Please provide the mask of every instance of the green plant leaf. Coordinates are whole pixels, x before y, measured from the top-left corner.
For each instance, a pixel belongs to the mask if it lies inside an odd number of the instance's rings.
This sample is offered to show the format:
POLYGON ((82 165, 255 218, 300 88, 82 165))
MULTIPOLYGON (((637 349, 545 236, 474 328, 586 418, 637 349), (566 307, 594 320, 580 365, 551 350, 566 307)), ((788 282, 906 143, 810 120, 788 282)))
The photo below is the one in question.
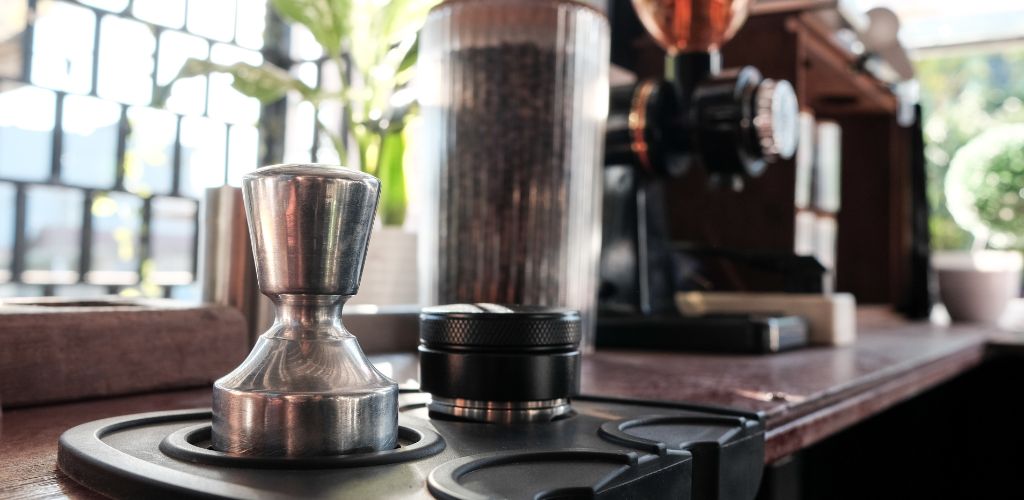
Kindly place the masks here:
POLYGON ((439 0, 390 0, 382 5, 364 0, 355 2, 352 9, 351 54, 356 68, 365 75, 384 62, 392 48, 406 40, 412 39, 421 27, 430 9, 437 4, 439 0))
POLYGON ((387 225, 401 225, 404 221, 406 209, 406 198, 403 159, 405 151, 405 139, 401 132, 385 132, 381 138, 377 174, 381 181, 382 189, 379 212, 383 223, 387 225))
MULTIPOLYGON (((325 53, 332 59, 339 60, 343 51, 348 57, 352 78, 342 77, 343 86, 339 91, 327 93, 298 88, 303 97, 316 105, 329 99, 341 99, 345 105, 344 119, 349 136, 345 138, 330 136, 341 157, 351 138, 358 148, 360 168, 381 178, 383 182, 380 213, 385 224, 402 224, 406 208, 406 190, 403 167, 406 140, 404 127, 409 116, 416 111, 415 102, 393 102, 394 93, 408 84, 415 69, 418 47, 418 33, 429 11, 440 0, 271 0, 272 5, 283 17, 306 27, 323 47, 325 53)), ((277 96, 295 87, 288 87, 277 96)), ((246 88, 251 92, 261 89, 246 88)))
POLYGON ((297 90, 305 99, 315 102, 319 99, 318 92, 292 76, 287 71, 270 64, 255 66, 243 63, 228 65, 217 64, 206 60, 196 59, 188 59, 175 78, 169 84, 158 89, 155 99, 156 106, 163 106, 169 94, 170 89, 174 82, 181 79, 218 73, 225 73, 233 76, 232 86, 244 95, 256 98, 263 103, 275 102, 285 95, 289 90, 297 90))
POLYGON ((351 13, 353 0, 271 0, 271 4, 282 16, 307 28, 329 56, 336 57, 340 55, 343 41, 350 36, 351 28, 351 13))
MULTIPOLYGON (((401 74, 414 68, 418 59, 419 30, 412 39, 412 41, 404 49, 405 51, 400 62, 399 62, 396 74, 401 74)), ((402 50, 403 46, 402 44, 394 50, 402 50)))
POLYGON ((380 31, 385 39, 392 43, 397 43, 414 35, 421 27, 430 9, 437 4, 438 0, 392 0, 383 7, 381 15, 382 21, 380 31))

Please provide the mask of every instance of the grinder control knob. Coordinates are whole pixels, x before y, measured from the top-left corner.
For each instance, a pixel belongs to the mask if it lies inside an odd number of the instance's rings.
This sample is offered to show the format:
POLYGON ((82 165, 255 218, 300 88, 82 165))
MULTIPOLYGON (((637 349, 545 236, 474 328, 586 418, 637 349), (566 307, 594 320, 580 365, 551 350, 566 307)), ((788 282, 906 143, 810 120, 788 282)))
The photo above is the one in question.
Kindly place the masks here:
POLYGON ((798 139, 798 102, 792 86, 787 80, 765 79, 757 88, 755 99, 755 114, 753 122, 763 157, 769 162, 792 158, 796 150, 798 139))
POLYGON ((698 83, 693 95, 691 122, 695 131, 694 146, 702 164, 719 184, 741 185, 743 178, 760 176, 767 166, 781 159, 790 159, 795 151, 798 134, 797 101, 791 85, 786 80, 765 79, 755 67, 747 66, 725 70, 698 83))

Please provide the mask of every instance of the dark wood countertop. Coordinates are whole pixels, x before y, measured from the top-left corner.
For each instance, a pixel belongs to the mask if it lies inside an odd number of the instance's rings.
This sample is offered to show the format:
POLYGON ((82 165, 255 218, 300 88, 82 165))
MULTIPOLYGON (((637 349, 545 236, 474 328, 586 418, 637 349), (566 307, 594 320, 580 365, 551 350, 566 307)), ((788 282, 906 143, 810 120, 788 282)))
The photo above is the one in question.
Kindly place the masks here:
POLYGON ((907 323, 881 310, 861 309, 856 344, 844 347, 819 347, 772 355, 717 355, 668 352, 600 351, 587 359, 583 365, 582 390, 585 394, 713 405, 760 413, 766 418, 767 434, 766 458, 769 462, 777 460, 955 376, 980 363, 984 357, 989 337, 997 333, 991 328, 968 326, 943 327, 926 323, 907 323))
POLYGON ((4 411, 0 425, 0 498, 6 499, 95 498, 104 498, 67 477, 57 469, 57 440, 64 431, 79 424, 99 419, 125 414, 210 406, 210 389, 197 389, 81 402, 4 411))
MULTIPOLYGON (((970 326, 941 327, 925 323, 908 323, 882 311, 863 309, 859 315, 859 338, 854 345, 838 348, 815 348, 768 356, 736 356, 657 352, 601 351, 584 359, 582 389, 587 394, 642 399, 677 401, 728 407, 764 414, 768 428, 766 459, 772 462, 958 375, 983 361, 989 339, 997 336, 1005 344, 1014 341, 990 328, 970 326)), ((93 498, 97 496, 62 475, 56 468, 56 442, 62 431, 84 422, 122 414, 209 406, 210 394, 207 388, 4 411, 0 425, 0 498, 93 498)), ((373 358, 388 363, 399 383, 416 373, 414 354, 373 358)))

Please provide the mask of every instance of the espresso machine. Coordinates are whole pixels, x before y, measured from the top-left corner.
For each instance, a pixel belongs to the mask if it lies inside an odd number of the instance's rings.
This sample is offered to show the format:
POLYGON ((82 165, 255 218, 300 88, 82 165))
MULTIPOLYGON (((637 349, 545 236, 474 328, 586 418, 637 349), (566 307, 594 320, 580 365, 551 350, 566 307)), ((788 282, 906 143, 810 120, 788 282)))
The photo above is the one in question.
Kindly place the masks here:
MULTIPOLYGON (((746 18, 750 2, 743 0, 632 0, 632 8, 649 35, 665 50, 665 76, 612 87, 606 136, 600 300, 597 341, 600 347, 665 347, 668 342, 683 348, 758 351, 770 348, 769 330, 788 332, 793 336, 774 344, 800 341, 798 318, 705 318, 696 320, 680 316, 674 301, 675 292, 692 287, 698 258, 708 256, 737 259, 784 273, 797 289, 820 280, 820 265, 803 257, 758 255, 743 251, 687 246, 672 242, 666 218, 664 183, 696 167, 706 170, 711 188, 740 190, 776 161, 794 156, 798 136, 798 103, 791 83, 764 77, 754 66, 723 68, 718 49, 738 31, 746 18), (675 333, 681 329, 694 333, 683 337, 675 333)), ((622 1, 613 15, 631 15, 622 1)))

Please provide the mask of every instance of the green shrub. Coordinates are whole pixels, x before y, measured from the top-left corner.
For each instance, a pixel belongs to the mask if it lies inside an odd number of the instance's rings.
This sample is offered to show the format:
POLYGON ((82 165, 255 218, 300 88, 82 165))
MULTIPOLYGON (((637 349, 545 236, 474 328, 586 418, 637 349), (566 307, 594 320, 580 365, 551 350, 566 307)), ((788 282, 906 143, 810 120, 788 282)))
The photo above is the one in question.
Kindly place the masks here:
POLYGON ((1024 124, 996 126, 980 134, 957 151, 951 162, 945 181, 945 193, 949 210, 958 224, 975 236, 975 247, 990 246, 997 248, 1020 248, 1024 242, 1024 124))

